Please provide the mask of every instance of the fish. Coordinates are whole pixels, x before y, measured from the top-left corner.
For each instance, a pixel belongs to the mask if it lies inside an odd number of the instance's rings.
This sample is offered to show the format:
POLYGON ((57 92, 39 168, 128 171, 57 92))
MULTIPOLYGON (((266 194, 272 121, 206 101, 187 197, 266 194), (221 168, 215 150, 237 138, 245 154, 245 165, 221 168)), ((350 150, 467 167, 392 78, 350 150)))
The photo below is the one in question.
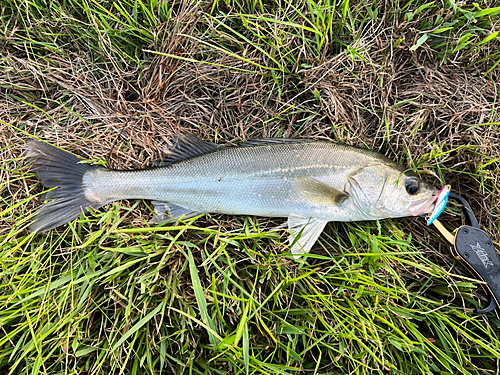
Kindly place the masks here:
POLYGON ((57 188, 46 192, 45 202, 35 213, 29 228, 30 232, 45 232, 78 218, 82 212, 102 207, 112 202, 124 199, 138 199, 151 200, 155 215, 152 223, 161 223, 172 219, 183 220, 209 213, 287 218, 291 251, 295 258, 309 252, 329 221, 350 222, 425 215, 433 210, 438 191, 418 177, 405 171, 403 167, 381 154, 371 150, 323 140, 271 138, 253 139, 236 146, 223 146, 208 142, 188 134, 177 136, 166 151, 168 158, 157 167, 143 170, 115 170, 87 163, 75 155, 41 141, 33 140, 27 142, 26 153, 33 170, 46 188, 57 188))

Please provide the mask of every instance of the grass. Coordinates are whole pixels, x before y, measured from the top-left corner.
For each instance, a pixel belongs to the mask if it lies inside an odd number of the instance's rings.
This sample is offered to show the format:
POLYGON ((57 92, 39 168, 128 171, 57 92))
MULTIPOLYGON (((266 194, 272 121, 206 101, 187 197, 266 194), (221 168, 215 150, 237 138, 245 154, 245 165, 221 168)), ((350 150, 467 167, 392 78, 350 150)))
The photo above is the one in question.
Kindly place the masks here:
MULTIPOLYGON (((344 374, 497 374, 500 356, 500 323, 494 315, 476 316, 473 309, 486 304, 479 282, 454 260, 447 245, 421 220, 406 219, 356 223, 330 223, 309 256, 295 262, 288 252, 286 231, 273 229, 283 221, 264 218, 208 215, 173 225, 150 227, 151 202, 118 202, 46 234, 34 235, 25 231, 43 190, 21 154, 30 135, 60 146, 93 161, 113 168, 132 169, 152 166, 162 158, 161 150, 174 133, 189 132, 211 141, 233 144, 245 139, 273 136, 324 138, 375 149, 411 168, 436 186, 447 182, 472 204, 484 229, 499 245, 500 192, 498 186, 500 139, 498 107, 500 9, 492 2, 361 1, 233 1, 195 2, 163 1, 3 0, 0 12, 0 140, 0 372, 8 374, 153 374, 165 373, 344 374)), ((461 224, 460 208, 451 205, 442 219, 452 228, 461 224)))

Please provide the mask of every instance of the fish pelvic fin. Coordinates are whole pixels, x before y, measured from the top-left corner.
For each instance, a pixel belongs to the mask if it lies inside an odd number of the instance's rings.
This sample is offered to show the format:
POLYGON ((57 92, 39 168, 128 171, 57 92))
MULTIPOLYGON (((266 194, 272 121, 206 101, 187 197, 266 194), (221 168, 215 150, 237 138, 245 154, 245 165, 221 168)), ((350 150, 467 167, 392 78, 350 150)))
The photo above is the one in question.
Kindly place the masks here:
POLYGON ((49 191, 45 196, 45 203, 36 211, 33 221, 29 228, 30 232, 44 232, 64 224, 78 217, 90 208, 98 208, 104 205, 100 202, 92 202, 86 198, 82 182, 84 174, 92 169, 103 168, 82 163, 81 159, 70 153, 45 143, 37 141, 28 141, 26 149, 26 153, 33 169, 45 187, 50 188, 57 187, 57 189, 49 191))
POLYGON ((155 215, 150 221, 151 224, 160 224, 169 221, 173 219, 187 219, 203 214, 203 212, 200 212, 164 201, 152 201, 154 209, 155 215))
POLYGON ((327 222, 323 220, 311 217, 300 216, 300 215, 291 214, 288 218, 288 226, 291 234, 288 238, 291 246, 291 252, 296 260, 303 254, 309 253, 310 250, 315 243, 322 232, 327 222))

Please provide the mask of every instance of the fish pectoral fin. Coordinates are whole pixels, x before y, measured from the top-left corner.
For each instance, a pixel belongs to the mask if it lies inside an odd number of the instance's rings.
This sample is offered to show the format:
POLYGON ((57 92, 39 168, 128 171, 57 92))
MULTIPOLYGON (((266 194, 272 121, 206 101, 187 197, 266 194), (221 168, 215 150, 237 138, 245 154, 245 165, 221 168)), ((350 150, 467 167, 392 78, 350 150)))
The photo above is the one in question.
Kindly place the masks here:
POLYGON ((171 147, 167 147, 162 151, 165 155, 165 160, 159 163, 158 166, 166 166, 185 159, 216 151, 217 150, 224 147, 216 144, 204 141, 193 135, 187 134, 175 136, 171 142, 172 146, 171 147))
POLYGON ((300 193, 306 197, 310 202, 321 204, 334 205, 334 206, 339 205, 349 198, 349 195, 346 193, 314 179, 306 177, 299 177, 294 180, 294 183, 300 193))
POLYGON ((152 201, 154 209, 155 215, 150 221, 151 224, 158 224, 169 221, 173 219, 187 219, 203 214, 203 212, 196 211, 191 209, 176 205, 168 202, 160 201, 152 201))
POLYGON ((291 234, 288 238, 291 246, 291 251, 295 259, 299 259, 302 254, 308 253, 322 232, 327 222, 323 220, 312 217, 308 217, 292 214, 288 218, 288 226, 291 234))

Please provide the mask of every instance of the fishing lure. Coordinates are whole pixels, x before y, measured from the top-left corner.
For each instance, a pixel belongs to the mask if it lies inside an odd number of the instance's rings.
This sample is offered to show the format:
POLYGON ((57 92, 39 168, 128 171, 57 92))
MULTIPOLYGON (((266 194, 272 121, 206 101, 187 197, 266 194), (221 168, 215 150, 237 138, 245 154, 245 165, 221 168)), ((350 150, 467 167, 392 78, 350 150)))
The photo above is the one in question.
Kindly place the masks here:
POLYGON ((451 190, 451 185, 445 185, 440 191, 436 200, 434 209, 430 216, 427 217, 427 225, 431 225, 435 219, 437 219, 444 210, 447 204, 449 195, 451 190))

